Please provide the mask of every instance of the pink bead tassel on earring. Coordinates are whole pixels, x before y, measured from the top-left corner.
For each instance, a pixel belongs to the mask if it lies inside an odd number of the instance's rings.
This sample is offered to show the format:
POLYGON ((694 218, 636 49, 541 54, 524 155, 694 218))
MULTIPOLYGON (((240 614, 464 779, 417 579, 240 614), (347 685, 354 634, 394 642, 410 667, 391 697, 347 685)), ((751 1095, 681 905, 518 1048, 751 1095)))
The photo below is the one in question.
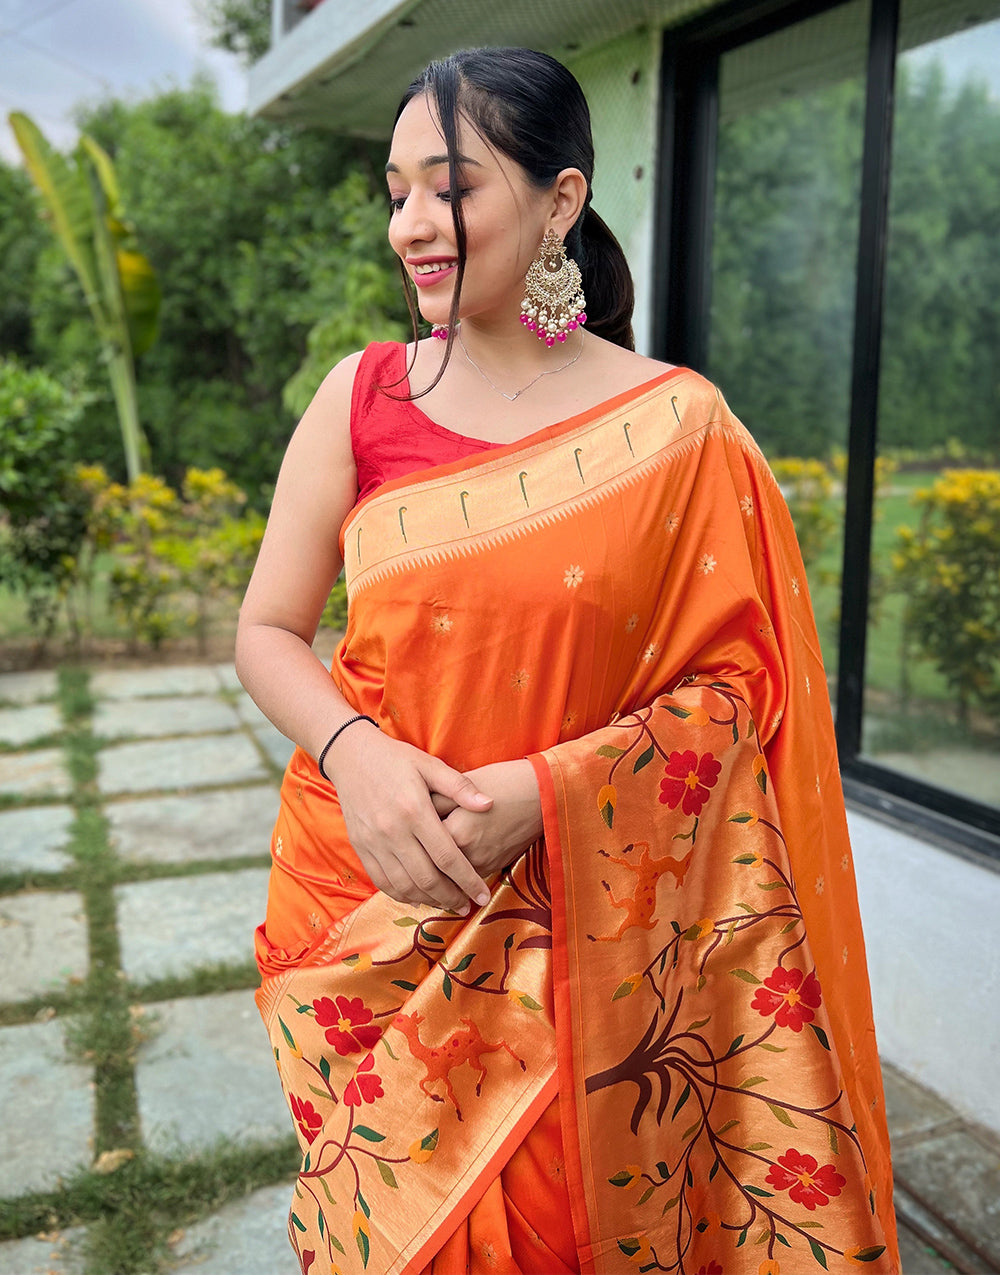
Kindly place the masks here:
POLYGON ((581 273, 577 263, 567 256, 564 244, 553 230, 548 230, 527 273, 525 281, 525 294, 521 308, 520 321, 550 348, 557 342, 565 342, 568 333, 585 324, 587 320, 581 273))
POLYGON ((431 336, 443 340, 447 340, 449 335, 449 327, 445 324, 432 324, 431 331, 431 336))

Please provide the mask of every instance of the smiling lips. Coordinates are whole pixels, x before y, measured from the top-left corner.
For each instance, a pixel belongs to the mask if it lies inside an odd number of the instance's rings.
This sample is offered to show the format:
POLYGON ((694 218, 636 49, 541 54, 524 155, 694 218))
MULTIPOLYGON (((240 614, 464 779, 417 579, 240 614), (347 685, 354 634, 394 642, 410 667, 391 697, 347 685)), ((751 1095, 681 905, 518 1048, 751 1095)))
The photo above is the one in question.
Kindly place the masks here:
POLYGON ((414 282, 418 288, 432 286, 442 281, 457 269, 457 261, 452 258, 432 261, 414 262, 409 263, 413 272, 414 282))

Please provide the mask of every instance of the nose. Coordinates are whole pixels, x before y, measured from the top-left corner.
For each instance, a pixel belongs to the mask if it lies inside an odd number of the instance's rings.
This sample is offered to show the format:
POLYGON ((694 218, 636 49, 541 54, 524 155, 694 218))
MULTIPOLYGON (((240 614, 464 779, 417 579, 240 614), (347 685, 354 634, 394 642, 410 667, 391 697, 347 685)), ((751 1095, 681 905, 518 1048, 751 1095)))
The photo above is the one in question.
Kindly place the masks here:
POLYGON ((405 200, 402 207, 395 213, 390 222, 389 237, 391 245, 399 255, 405 255, 408 246, 418 243, 430 243, 437 237, 438 231, 428 200, 416 191, 412 191, 405 200))

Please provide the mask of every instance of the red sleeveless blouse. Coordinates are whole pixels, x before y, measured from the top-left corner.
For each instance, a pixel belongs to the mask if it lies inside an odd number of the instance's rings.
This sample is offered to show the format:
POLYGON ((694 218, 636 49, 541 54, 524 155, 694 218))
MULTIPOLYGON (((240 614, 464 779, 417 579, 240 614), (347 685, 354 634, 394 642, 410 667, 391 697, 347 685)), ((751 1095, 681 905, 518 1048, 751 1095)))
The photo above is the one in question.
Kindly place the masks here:
POLYGON ((410 392, 406 371, 406 345, 396 342, 371 343, 364 351, 354 379, 351 409, 351 437, 356 466, 360 501, 386 481, 490 449, 498 444, 486 440, 470 438, 439 425, 426 416, 414 402, 398 400, 378 391, 378 385, 386 386, 392 395, 410 392))

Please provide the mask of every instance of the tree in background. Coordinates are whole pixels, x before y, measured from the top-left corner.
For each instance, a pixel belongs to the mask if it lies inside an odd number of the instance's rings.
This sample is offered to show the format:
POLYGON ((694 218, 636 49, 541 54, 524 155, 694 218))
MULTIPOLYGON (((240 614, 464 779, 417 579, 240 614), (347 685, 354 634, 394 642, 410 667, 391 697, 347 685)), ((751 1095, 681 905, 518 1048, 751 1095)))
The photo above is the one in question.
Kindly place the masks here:
MULTIPOLYGON (((319 370, 319 360, 339 357, 376 336, 405 331, 396 322, 407 314, 394 277, 387 241, 382 147, 313 130, 298 131, 223 113, 208 82, 183 90, 172 90, 135 104, 110 99, 80 116, 80 123, 113 156, 124 199, 143 230, 143 245, 163 281, 159 339, 140 364, 139 404, 157 472, 176 485, 189 466, 223 468, 260 506, 273 480, 296 413, 283 404, 283 390, 309 356, 317 370, 296 378, 297 394, 311 378, 317 386, 330 365, 319 370), (339 323, 342 340, 314 338, 310 356, 309 337, 313 327, 339 323)), ((74 319, 64 297, 64 266, 44 252, 38 264, 34 302, 34 356, 59 373, 94 361, 93 338, 74 319)), ((95 397, 80 427, 78 457, 122 476, 109 440, 107 402, 97 376, 90 376, 95 397)))
POLYGON ((40 192, 58 240, 76 274, 93 321, 112 386, 129 477, 137 477, 147 457, 136 401, 134 356, 149 348, 155 339, 159 298, 157 278, 146 257, 137 250, 133 228, 125 221, 116 174, 108 154, 85 133, 76 147, 74 167, 50 146, 31 118, 16 111, 9 119, 30 174, 40 192))
POLYGON ((271 31, 271 0, 196 0, 196 12, 211 33, 210 38, 212 44, 238 56, 245 66, 262 57, 269 50, 271 31))

